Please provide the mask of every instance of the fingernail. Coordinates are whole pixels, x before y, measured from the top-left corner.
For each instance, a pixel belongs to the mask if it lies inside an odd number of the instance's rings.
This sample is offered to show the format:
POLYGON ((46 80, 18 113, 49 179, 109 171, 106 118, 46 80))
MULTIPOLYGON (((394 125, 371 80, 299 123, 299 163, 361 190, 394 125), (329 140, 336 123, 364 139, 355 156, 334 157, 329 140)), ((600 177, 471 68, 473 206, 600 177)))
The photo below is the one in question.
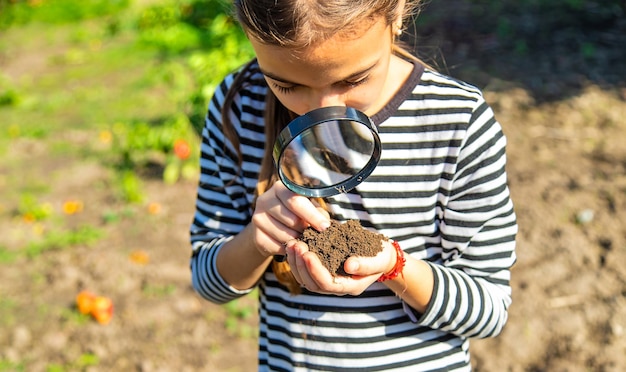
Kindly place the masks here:
POLYGON ((330 227, 331 224, 330 221, 327 220, 323 222, 320 225, 321 229, 324 230, 330 227))

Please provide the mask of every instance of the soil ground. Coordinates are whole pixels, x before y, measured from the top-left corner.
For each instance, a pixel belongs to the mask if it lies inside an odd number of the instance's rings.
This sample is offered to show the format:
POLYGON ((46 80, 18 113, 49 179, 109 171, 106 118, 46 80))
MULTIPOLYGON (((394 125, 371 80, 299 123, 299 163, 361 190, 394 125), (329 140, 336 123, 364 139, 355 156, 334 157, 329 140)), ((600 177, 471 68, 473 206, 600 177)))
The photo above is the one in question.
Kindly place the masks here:
MULTIPOLYGON (((75 155, 49 156, 55 141, 61 138, 77 146, 89 146, 85 132, 58 132, 45 142, 26 138, 14 140, 0 162, 0 195, 17 195, 13 190, 47 188, 47 199, 57 211, 68 196, 85 201, 83 213, 68 218, 75 226, 89 222, 103 230, 105 236, 92 244, 47 251, 33 258, 22 256, 9 263, 0 263, 0 370, 44 371, 55 365, 64 370, 119 371, 252 371, 256 365, 256 307, 254 295, 229 306, 218 306, 203 301, 190 289, 188 227, 194 210, 195 185, 192 180, 167 186, 158 180, 145 179, 145 199, 161 206, 159 213, 148 213, 146 204, 130 207, 118 204, 111 197, 109 168, 96 160, 75 155), (77 314, 73 299, 82 288, 110 297, 115 305, 114 319, 105 327, 77 314), (143 264, 129 258, 136 251, 146 252, 150 261, 143 264), (102 222, 103 211, 109 210, 119 217, 115 223, 102 222)), ((508 175, 519 222, 518 260, 512 272, 513 301, 508 324, 500 336, 493 339, 471 341, 475 371, 622 371, 626 366, 626 191, 626 91, 621 84, 606 85, 588 80, 547 101, 522 82, 482 76, 486 98, 493 107, 508 138, 508 175)), ((0 241, 7 251, 20 249, 35 231, 14 213, 18 200, 1 198, 0 241)), ((6 61, 1 67, 7 71, 12 67, 6 61)), ((27 54, 15 58, 28 62, 27 54)))

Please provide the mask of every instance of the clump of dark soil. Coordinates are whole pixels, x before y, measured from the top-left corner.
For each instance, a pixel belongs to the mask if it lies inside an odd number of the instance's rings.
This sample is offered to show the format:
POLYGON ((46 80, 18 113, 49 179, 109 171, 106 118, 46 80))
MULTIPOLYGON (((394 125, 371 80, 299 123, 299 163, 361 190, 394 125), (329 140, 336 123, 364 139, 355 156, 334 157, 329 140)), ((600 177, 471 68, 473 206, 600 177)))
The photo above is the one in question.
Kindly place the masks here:
POLYGON ((348 257, 352 256, 371 257, 382 251, 382 241, 387 239, 384 235, 367 230, 356 220, 350 220, 344 223, 333 220, 330 227, 322 232, 320 232, 312 228, 307 228, 299 239, 308 245, 309 250, 317 254, 324 265, 332 274, 346 276, 343 266, 348 257))

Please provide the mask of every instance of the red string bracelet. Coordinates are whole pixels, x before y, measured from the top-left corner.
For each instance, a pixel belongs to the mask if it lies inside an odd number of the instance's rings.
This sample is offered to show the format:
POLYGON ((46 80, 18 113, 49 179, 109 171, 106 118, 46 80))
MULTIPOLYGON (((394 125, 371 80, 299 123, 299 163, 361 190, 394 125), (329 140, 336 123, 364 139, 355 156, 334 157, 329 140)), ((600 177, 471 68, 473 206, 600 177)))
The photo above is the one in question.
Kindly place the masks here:
POLYGON ((399 275, 403 274, 402 272, 406 262, 403 251, 399 245, 395 240, 391 240, 392 244, 396 251, 397 259, 395 264, 393 268, 387 273, 381 275, 376 281, 381 282, 395 278, 399 275))

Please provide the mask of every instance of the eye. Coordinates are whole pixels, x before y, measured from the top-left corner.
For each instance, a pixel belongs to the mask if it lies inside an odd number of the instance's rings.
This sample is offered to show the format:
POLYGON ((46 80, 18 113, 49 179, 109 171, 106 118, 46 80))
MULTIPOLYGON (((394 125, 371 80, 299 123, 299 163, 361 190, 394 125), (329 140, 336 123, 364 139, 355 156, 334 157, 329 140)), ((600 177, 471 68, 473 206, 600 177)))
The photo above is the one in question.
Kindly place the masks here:
POLYGON ((366 83, 369 79, 369 75, 368 75, 355 80, 350 80, 342 82, 343 85, 349 87, 349 88, 353 88, 363 84, 366 83))
POLYGON ((287 94, 293 92, 293 91, 295 88, 295 86, 287 87, 281 85, 275 84, 277 83, 272 83, 272 86, 276 89, 282 94, 287 94))

